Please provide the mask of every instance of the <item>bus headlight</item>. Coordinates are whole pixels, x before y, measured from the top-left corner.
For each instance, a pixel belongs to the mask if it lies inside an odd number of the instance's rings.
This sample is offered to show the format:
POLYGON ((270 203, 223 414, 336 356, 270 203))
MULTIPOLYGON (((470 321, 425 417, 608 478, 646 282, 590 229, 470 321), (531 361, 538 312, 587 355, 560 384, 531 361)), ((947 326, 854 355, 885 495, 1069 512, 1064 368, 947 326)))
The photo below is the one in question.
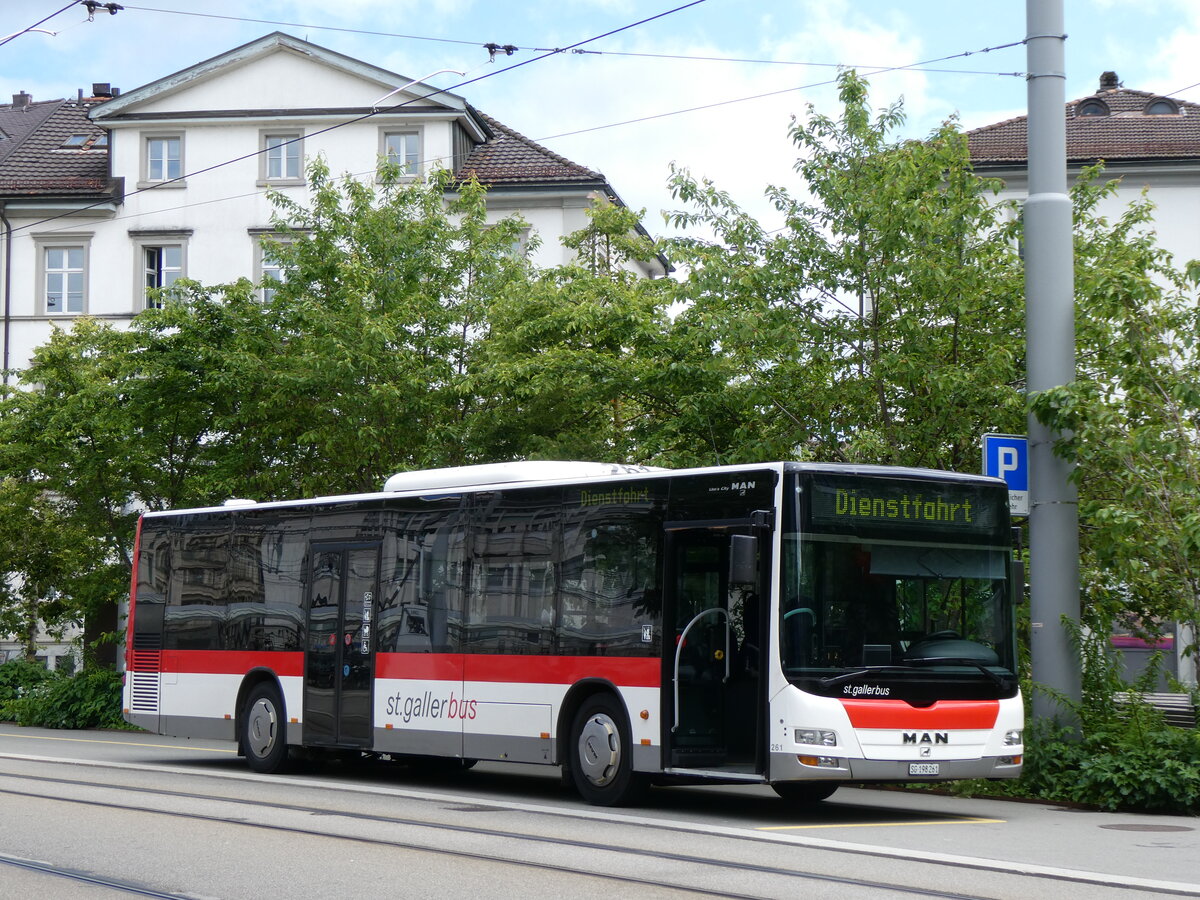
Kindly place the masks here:
POLYGON ((1023 744, 1023 731, 1019 729, 1012 729, 1014 730, 1009 730, 1005 733, 1004 742, 1005 746, 1018 746, 1023 744))
POLYGON ((794 735, 796 743, 821 746, 837 746, 838 742, 836 732, 827 730, 808 728, 797 728, 794 735))

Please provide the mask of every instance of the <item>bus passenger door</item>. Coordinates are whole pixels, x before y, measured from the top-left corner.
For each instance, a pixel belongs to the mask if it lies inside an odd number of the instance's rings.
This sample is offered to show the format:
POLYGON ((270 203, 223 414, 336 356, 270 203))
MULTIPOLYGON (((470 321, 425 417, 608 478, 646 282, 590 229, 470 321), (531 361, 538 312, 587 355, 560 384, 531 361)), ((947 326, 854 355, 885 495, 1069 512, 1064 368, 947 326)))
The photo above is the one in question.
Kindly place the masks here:
POLYGON ((674 626, 674 643, 666 646, 668 709, 668 768, 712 771, 748 775, 762 772, 761 736, 763 699, 760 655, 764 642, 763 622, 758 609, 757 583, 737 585, 730 580, 731 528, 680 529, 668 530, 664 622, 674 626))
POLYGON ((304 689, 304 741, 310 746, 368 747, 372 742, 373 637, 377 590, 379 546, 375 544, 354 546, 314 545, 312 549, 304 689))

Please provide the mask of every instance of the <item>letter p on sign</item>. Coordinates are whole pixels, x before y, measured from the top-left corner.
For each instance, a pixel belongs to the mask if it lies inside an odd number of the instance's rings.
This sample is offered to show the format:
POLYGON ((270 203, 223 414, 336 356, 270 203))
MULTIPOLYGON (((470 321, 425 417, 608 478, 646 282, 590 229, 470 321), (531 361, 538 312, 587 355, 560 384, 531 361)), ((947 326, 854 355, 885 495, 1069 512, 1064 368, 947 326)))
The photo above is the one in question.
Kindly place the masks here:
POLYGON ((1010 473, 1015 473, 1019 471, 1019 456, 1016 447, 1000 447, 998 452, 999 454, 998 464, 999 477, 1006 480, 1010 473))

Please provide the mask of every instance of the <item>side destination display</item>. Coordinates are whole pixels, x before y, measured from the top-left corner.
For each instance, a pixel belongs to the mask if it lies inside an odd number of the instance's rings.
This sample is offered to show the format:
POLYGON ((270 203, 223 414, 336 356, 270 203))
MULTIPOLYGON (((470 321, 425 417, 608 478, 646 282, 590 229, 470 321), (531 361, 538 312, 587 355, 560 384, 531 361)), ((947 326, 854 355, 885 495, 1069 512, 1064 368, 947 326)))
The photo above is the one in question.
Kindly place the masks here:
POLYGON ((1007 525, 1007 496, 1003 489, 982 485, 906 481, 816 475, 812 478, 809 502, 810 520, 815 529, 843 533, 889 532, 906 531, 968 535, 975 538, 1000 536, 1007 525))

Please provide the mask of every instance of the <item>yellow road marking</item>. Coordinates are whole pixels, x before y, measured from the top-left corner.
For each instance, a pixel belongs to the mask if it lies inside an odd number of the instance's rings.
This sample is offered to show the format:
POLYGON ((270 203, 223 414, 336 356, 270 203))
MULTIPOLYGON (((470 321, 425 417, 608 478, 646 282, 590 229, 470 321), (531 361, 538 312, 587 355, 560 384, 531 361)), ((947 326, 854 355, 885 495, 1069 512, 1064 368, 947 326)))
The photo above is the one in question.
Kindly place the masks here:
POLYGON ((232 749, 196 747, 190 744, 185 747, 177 745, 162 745, 130 741, 88 739, 57 737, 33 735, 16 734, 9 732, 0 732, 0 737, 9 736, 21 739, 66 742, 108 744, 177 750, 183 749, 218 753, 235 754, 236 750, 232 749))
POLYGON ((986 818, 955 818, 940 820, 896 822, 862 823, 828 824, 762 827, 755 830, 773 831, 848 828, 915 826, 948 825, 963 824, 992 824, 1005 823, 1007 820, 986 818))

